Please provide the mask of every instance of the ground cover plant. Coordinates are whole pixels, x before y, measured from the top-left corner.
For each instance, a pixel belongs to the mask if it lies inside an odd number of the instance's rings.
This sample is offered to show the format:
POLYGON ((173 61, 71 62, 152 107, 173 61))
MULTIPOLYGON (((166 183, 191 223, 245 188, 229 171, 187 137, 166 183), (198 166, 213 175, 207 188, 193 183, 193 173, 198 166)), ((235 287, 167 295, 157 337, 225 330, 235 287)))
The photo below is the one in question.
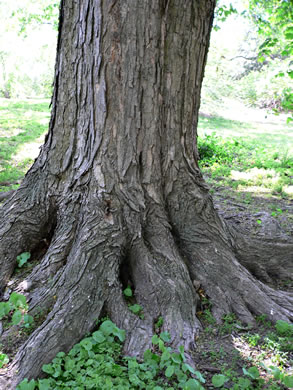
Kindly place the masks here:
MULTIPOLYGON (((275 390, 293 387, 293 375, 287 372, 291 361, 288 353, 292 352, 293 332, 293 326, 283 321, 277 321, 275 328, 262 316, 257 319, 260 324, 261 337, 258 333, 241 332, 241 327, 233 315, 224 317, 223 325, 217 329, 222 336, 234 338, 234 343, 243 349, 245 343, 255 349, 258 345, 258 351, 253 359, 244 359, 234 354, 234 359, 228 364, 225 358, 227 354, 224 347, 213 345, 200 352, 198 357, 203 362, 211 361, 211 367, 203 368, 204 372, 196 370, 187 362, 184 347, 179 347, 179 351, 173 351, 168 344, 171 340, 169 334, 165 332, 161 332, 160 327, 156 327, 156 332, 152 338, 152 348, 145 351, 143 361, 138 361, 135 357, 122 357, 122 346, 125 339, 125 332, 119 328, 108 319, 102 320, 98 329, 73 347, 68 354, 62 352, 58 353, 51 363, 43 366, 43 371, 48 378, 29 381, 25 379, 18 385, 17 390, 44 390, 73 389, 78 390, 91 389, 112 390, 110 389, 129 390, 143 389, 150 390, 173 390, 177 389, 192 390, 202 390, 206 388, 229 388, 235 390, 248 389, 268 389, 275 390), (270 362, 263 362, 263 356, 270 358, 270 362), (235 336, 237 330, 241 333, 235 336)), ((215 325, 207 309, 203 314, 203 319, 209 325, 215 325)), ((208 338, 203 337, 199 344, 203 341, 207 342, 208 338)))

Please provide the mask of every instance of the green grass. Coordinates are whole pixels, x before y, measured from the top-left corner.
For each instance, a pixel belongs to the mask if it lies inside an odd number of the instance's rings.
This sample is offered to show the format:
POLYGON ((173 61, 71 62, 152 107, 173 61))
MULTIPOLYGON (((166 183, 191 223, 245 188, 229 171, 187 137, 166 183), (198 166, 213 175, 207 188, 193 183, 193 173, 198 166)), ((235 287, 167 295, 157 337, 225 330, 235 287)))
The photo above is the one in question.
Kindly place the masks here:
POLYGON ((6 190, 7 186, 12 187, 17 181, 22 179, 24 175, 32 163, 34 158, 38 155, 39 146, 42 144, 44 135, 48 129, 49 117, 49 100, 28 100, 24 101, 0 99, 0 190, 6 190))
POLYGON ((292 198, 293 194, 293 142, 291 142, 293 131, 293 125, 279 124, 275 129, 273 133, 264 135, 262 126, 259 122, 256 129, 248 123, 228 120, 214 116, 216 117, 201 118, 199 122, 199 134, 198 143, 200 158, 200 165, 205 173, 209 176, 212 184, 216 180, 222 185, 231 187, 235 190, 244 191, 248 190, 256 194, 266 194, 292 198))

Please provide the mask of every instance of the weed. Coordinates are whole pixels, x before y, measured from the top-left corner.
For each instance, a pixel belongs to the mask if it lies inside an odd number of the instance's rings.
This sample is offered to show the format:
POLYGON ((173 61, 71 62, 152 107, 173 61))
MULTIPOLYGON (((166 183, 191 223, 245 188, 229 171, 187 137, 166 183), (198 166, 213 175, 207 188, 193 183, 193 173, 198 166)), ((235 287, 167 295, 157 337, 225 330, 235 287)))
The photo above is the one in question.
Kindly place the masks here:
POLYGON ((209 309, 206 309, 203 313, 203 318, 206 323, 210 325, 214 325, 216 324, 216 320, 209 309))
POLYGON ((257 346, 261 338, 259 334, 247 334, 247 338, 246 336, 249 345, 254 347, 257 346))
POLYGON ((33 317, 27 314, 28 309, 28 305, 26 301, 26 297, 24 295, 16 293, 17 292, 12 292, 7 302, 0 302, 0 320, 4 318, 5 319, 11 318, 12 325, 17 325, 21 323, 24 328, 30 328, 34 322, 33 317))
POLYGON ((25 264, 26 264, 29 259, 30 259, 31 255, 29 252, 24 252, 22 253, 18 256, 17 256, 16 260, 17 258, 18 267, 20 268, 25 264))

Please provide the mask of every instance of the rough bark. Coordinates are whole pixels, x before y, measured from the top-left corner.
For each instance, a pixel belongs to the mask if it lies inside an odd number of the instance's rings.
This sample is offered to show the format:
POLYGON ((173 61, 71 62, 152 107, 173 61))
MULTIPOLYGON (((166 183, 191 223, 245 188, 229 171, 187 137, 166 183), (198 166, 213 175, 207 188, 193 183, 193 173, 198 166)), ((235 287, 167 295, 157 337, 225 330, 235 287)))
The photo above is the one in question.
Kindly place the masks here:
MULTIPOLYGON (((253 314, 267 314, 270 319, 292 320, 293 298, 290 294, 274 290, 260 282, 258 269, 271 273, 257 245, 253 243, 259 262, 257 267, 248 241, 238 233, 228 228, 216 213, 211 197, 197 165, 196 131, 201 85, 208 47, 215 0, 201 0, 185 2, 178 0, 140 0, 134 1, 62 0, 61 7, 52 113, 49 131, 40 155, 19 188, 0 210, 0 286, 3 291, 14 270, 18 253, 32 250, 41 239, 53 235, 47 253, 22 285, 28 295, 32 314, 38 310, 49 311, 47 318, 31 335, 18 352, 7 374, 2 377, 2 388, 13 388, 21 379, 39 376, 42 364, 49 362, 59 351, 67 351, 95 326, 95 321, 105 310, 117 324, 128 331, 124 352, 140 356, 150 342, 154 323, 159 316, 164 316, 164 330, 170 332, 174 348, 183 343, 187 349, 194 348, 194 338, 202 326, 196 317, 198 298, 193 280, 200 282, 212 302, 215 316, 220 321, 223 314, 233 311, 245 322, 254 322, 253 314), (145 318, 141 320, 129 312, 122 293, 125 282, 133 284, 136 300, 143 307, 145 318)), ((263 243, 264 252, 275 266, 270 279, 289 264, 285 254, 292 258, 292 243, 284 244, 281 264, 277 267, 279 250, 263 243)))

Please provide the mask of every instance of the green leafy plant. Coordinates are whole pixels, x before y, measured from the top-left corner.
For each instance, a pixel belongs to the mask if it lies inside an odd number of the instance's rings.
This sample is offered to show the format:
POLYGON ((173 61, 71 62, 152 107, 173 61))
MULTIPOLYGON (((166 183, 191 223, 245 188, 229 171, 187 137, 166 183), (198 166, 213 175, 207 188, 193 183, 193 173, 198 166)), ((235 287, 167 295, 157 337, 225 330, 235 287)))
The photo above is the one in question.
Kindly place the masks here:
POLYGON ((20 268, 25 264, 26 264, 29 259, 30 259, 31 255, 29 252, 24 252, 19 255, 18 255, 16 259, 17 259, 18 267, 20 268))
POLYGON ((1 368, 9 362, 9 359, 7 355, 3 353, 0 353, 0 368, 1 368))
POLYGON ((130 286, 128 286, 123 292, 124 296, 127 298, 129 298, 133 296, 133 294, 132 290, 130 286))
POLYGON ((129 305, 128 307, 130 311, 136 315, 137 315, 141 318, 143 318, 143 308, 138 304, 132 304, 134 305, 129 305))
POLYGON ((275 325, 276 330, 278 335, 283 336, 293 336, 293 324, 290 324, 285 321, 281 320, 278 320, 275 325))
POLYGON ((160 329, 162 327, 164 320, 162 316, 160 316, 157 320, 154 325, 155 329, 160 329))
POLYGON ((254 380, 259 378, 260 376, 259 371, 256 366, 255 368, 254 366, 252 367, 251 367, 247 369, 243 367, 242 369, 243 373, 243 374, 248 376, 254 380))
POLYGON ((26 301, 26 297, 24 295, 16 293, 17 292, 12 292, 8 302, 0 302, 0 320, 11 315, 12 325, 19 325, 22 321, 22 326, 26 328, 31 327, 34 322, 33 317, 27 314, 28 309, 28 305, 26 301))
POLYGON ((222 387, 225 383, 226 382, 230 379, 224 375, 220 374, 219 374, 212 376, 212 384, 217 388, 222 387))
POLYGON ((152 337, 153 348, 145 351, 143 362, 139 362, 133 357, 121 357, 122 344, 125 339, 125 332, 121 330, 108 319, 103 321, 98 330, 75 345, 67 355, 62 352, 58 353, 51 363, 43 366, 43 370, 49 378, 28 381, 27 378, 17 386, 17 390, 33 390, 38 389, 43 390, 76 389, 127 390, 132 389, 161 390, 165 389, 202 390, 205 380, 201 373, 197 371, 187 363, 182 345, 177 351, 173 351, 168 345, 171 340, 170 336, 166 331, 152 337))

